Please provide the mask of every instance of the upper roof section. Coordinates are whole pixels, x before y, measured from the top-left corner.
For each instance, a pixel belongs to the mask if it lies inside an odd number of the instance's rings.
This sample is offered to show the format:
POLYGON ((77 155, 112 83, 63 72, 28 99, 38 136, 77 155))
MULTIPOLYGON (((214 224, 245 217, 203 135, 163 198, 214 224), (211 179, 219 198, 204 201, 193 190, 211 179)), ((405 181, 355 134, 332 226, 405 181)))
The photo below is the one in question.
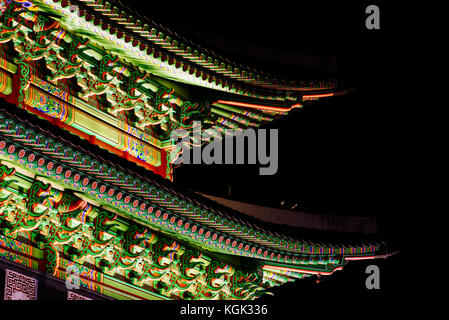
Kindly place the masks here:
POLYGON ((120 1, 108 0, 34 0, 33 3, 42 11, 55 15, 65 28, 87 36, 93 41, 112 53, 134 64, 144 70, 161 77, 183 83, 212 89, 220 92, 236 94, 243 97, 283 102, 287 104, 298 103, 305 92, 328 92, 340 89, 342 84, 335 79, 322 79, 318 80, 304 79, 300 75, 295 79, 280 78, 269 73, 237 63, 217 54, 211 50, 200 46, 180 36, 175 32, 163 27, 125 6, 120 1))

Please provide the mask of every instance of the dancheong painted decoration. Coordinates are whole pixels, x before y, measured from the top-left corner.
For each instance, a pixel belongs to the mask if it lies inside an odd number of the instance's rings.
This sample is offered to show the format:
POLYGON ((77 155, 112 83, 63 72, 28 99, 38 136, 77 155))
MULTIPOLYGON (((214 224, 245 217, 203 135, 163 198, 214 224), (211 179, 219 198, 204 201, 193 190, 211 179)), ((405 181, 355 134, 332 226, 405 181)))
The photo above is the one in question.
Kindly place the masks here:
MULTIPOLYGON (((308 242, 247 221, 230 209, 215 207, 199 195, 179 192, 173 182, 173 162, 180 152, 169 135, 176 129, 195 130, 194 122, 201 121, 201 131, 213 126, 225 130, 257 128, 319 99, 347 92, 337 79, 307 80, 285 80, 229 61, 132 12, 116 1, 106 0, 0 0, 0 260, 65 281, 76 267, 81 287, 102 297, 117 299, 255 299, 268 292, 272 287, 313 275, 328 275, 341 268, 350 260, 375 258, 386 254, 384 244, 373 241, 360 241, 349 244, 308 242)), ((5 297, 20 296, 33 299, 39 294, 31 273, 23 274, 7 271, 7 277, 27 284, 27 292, 5 292, 5 297)), ((70 290, 66 296, 75 299, 90 299, 70 290)))

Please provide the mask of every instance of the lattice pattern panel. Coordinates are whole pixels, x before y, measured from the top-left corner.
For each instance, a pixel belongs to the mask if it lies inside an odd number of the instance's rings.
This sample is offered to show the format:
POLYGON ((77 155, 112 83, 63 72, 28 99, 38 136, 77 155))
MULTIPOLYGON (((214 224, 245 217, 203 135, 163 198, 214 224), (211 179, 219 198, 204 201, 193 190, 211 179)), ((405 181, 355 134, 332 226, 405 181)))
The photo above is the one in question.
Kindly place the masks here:
POLYGON ((4 295, 4 300, 37 300, 37 293, 38 283, 36 279, 32 278, 10 270, 6 270, 6 277, 4 295))
POLYGON ((93 300, 91 299, 86 297, 79 294, 75 293, 71 291, 68 291, 67 294, 67 300, 93 300))

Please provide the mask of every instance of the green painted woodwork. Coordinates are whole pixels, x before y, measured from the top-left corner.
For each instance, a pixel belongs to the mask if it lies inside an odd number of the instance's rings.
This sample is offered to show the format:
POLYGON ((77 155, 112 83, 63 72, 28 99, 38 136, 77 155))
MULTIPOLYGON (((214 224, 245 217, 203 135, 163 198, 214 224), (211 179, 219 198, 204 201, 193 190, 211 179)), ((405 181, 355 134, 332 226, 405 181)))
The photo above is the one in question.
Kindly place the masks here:
MULTIPOLYGON (((56 276, 60 274, 58 270, 62 268, 61 261, 67 255, 74 262, 82 265, 88 261, 94 264, 103 274, 112 277, 119 275, 124 278, 125 284, 115 284, 110 293, 113 297, 130 298, 134 291, 141 292, 144 284, 150 284, 155 292, 167 297, 175 298, 188 289, 194 296, 203 295, 207 298, 210 291, 215 291, 214 298, 219 291, 225 298, 232 288, 232 284, 224 275, 232 275, 234 268, 221 261, 202 258, 202 253, 180 245, 175 241, 156 234, 145 227, 128 220, 126 232, 115 228, 117 215, 91 205, 75 196, 68 191, 52 191, 51 185, 35 180, 24 195, 17 190, 10 193, 1 204, 2 212, 0 221, 9 224, 4 235, 13 239, 19 235, 27 236, 30 241, 43 250, 39 258, 44 260, 44 268, 47 273, 56 276), (20 199, 26 200, 23 206, 27 213, 14 223, 12 217, 17 207, 13 204, 20 199), (126 293, 117 293, 126 286, 126 293), (224 286, 230 289, 223 291, 224 286), (220 285, 215 284, 219 279, 220 285)), ((0 194, 3 194, 14 176, 15 170, 4 165, 0 165, 0 194)), ((247 294, 241 294, 241 299, 252 298, 257 292, 249 289, 247 294)), ((103 284, 108 285, 111 281, 105 280, 103 284)))

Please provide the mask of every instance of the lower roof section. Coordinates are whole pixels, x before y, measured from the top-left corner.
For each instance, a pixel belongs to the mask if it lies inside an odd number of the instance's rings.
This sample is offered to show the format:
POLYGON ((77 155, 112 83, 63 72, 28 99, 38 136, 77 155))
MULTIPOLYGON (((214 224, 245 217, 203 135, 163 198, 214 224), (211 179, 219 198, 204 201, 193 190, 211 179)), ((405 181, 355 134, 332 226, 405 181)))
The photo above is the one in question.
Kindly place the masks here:
POLYGON ((8 257, 14 256, 27 266, 64 279, 67 275, 67 267, 74 264, 83 269, 87 278, 93 274, 96 282, 112 278, 122 281, 117 286, 137 286, 134 290, 147 291, 173 299, 255 299, 271 287, 315 274, 328 275, 342 268, 349 260, 385 258, 386 246, 372 238, 342 237, 340 241, 309 241, 302 238, 294 238, 273 225, 226 208, 193 193, 180 190, 173 183, 155 178, 150 172, 71 135, 57 127, 13 105, 3 103, 0 112, 0 158, 1 248, 8 257))

